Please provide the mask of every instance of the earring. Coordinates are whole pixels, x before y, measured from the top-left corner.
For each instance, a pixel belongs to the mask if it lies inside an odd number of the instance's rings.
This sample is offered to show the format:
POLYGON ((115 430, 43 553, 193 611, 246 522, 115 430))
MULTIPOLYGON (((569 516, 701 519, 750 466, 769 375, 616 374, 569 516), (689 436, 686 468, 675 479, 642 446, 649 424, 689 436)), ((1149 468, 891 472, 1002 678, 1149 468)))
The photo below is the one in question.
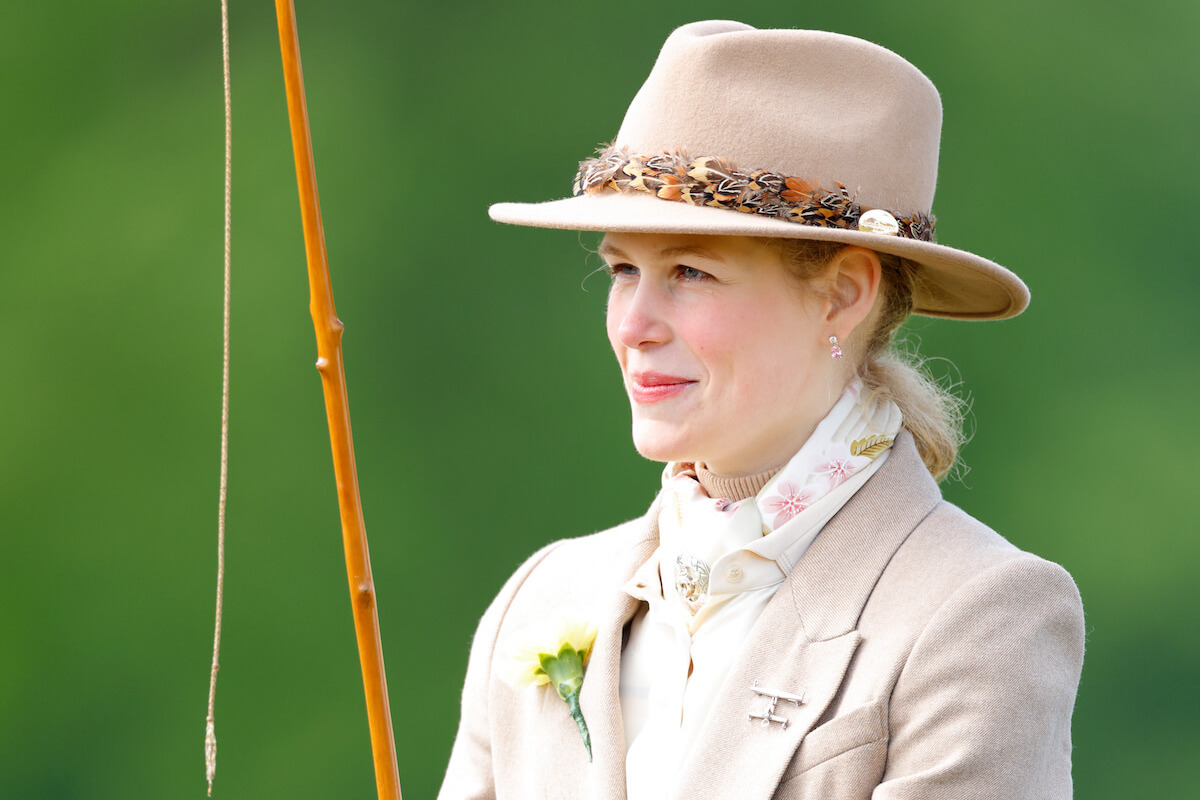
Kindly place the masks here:
POLYGON ((831 346, 830 353, 832 359, 842 359, 843 353, 836 336, 831 335, 828 340, 831 346))

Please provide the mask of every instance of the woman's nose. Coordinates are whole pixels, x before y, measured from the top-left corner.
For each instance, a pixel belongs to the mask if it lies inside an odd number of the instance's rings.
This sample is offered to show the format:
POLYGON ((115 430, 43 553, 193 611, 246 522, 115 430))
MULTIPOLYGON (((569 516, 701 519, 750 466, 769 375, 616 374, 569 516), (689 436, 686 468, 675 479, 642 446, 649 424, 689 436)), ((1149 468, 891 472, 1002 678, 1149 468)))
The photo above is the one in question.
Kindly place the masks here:
POLYGON ((618 338, 622 345, 631 348, 642 348, 667 341, 670 336, 670 327, 667 321, 664 299, 648 282, 641 282, 628 298, 620 310, 621 316, 618 328, 618 338))

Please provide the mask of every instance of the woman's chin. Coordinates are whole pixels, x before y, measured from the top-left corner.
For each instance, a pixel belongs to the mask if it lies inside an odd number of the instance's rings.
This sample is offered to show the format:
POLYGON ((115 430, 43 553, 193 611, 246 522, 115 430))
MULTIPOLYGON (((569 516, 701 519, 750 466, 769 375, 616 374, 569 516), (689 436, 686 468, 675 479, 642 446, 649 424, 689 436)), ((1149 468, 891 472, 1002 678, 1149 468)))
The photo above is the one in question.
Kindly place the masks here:
POLYGON ((692 456, 693 451, 683 437, 674 436, 665 436, 660 432, 639 431, 639 426, 635 421, 633 435, 633 443, 635 448, 640 455, 648 460, 665 463, 676 461, 692 461, 696 459, 692 456))
POLYGON ((634 447, 641 456, 649 460, 665 463, 671 462, 708 463, 710 459, 727 450, 729 443, 711 435, 708 430, 698 431, 695 425, 684 426, 659 420, 638 419, 635 415, 632 427, 632 436, 634 447))

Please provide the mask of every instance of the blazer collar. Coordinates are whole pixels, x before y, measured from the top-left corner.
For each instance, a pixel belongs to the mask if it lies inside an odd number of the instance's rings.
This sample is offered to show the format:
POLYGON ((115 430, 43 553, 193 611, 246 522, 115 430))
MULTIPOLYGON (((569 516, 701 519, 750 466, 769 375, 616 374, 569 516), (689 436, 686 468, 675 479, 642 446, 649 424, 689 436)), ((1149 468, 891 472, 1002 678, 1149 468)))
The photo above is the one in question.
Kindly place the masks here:
POLYGON ((635 614, 641 604, 622 589, 634 573, 653 553, 658 544, 658 503, 657 499, 644 517, 629 525, 618 546, 619 558, 614 571, 606 577, 606 591, 599 605, 596 623, 598 631, 580 694, 580 708, 588 724, 593 748, 593 762, 588 772, 588 796, 594 800, 625 800, 626 790, 624 729, 619 695, 620 661, 625 627, 635 614))
MULTIPOLYGON (((855 628, 861 612, 886 565, 911 531, 941 501, 940 491, 921 461, 911 436, 902 430, 882 467, 826 525, 753 626, 742 654, 734 664, 684 766, 675 797, 737 797, 741 800, 769 800, 804 736, 823 715, 841 685, 860 638, 855 628), (762 714, 770 700, 752 689, 756 680, 761 688, 805 695, 805 702, 797 706, 784 700, 776 704, 776 715, 788 719, 788 728, 749 719, 750 714, 762 714)), ((622 554, 597 615, 598 634, 579 701, 592 735, 594 761, 588 772, 588 796, 594 800, 622 800, 626 797, 625 772, 626 747, 619 700, 620 660, 624 629, 641 604, 620 589, 657 547, 657 500, 643 518, 630 525, 619 547, 622 554)))
POLYGON ((885 464, 828 524, 810 547, 754 625, 743 652, 730 671, 683 767, 675 797, 737 797, 741 800, 769 800, 803 738, 825 712, 840 687, 860 639, 856 627, 863 608, 885 567, 908 535, 941 499, 939 490, 922 463, 910 435, 900 434, 885 464), (767 710, 770 699, 754 691, 756 681, 759 689, 805 695, 800 705, 781 700, 775 706, 775 715, 788 720, 787 728, 749 718, 767 710))
POLYGON ((841 635, 854 629, 869 596, 886 566, 905 539, 942 499, 940 490, 922 462, 911 435, 902 430, 889 452, 888 460, 830 521, 799 562, 779 592, 789 596, 799 617, 803 635, 809 640, 821 640, 841 635))

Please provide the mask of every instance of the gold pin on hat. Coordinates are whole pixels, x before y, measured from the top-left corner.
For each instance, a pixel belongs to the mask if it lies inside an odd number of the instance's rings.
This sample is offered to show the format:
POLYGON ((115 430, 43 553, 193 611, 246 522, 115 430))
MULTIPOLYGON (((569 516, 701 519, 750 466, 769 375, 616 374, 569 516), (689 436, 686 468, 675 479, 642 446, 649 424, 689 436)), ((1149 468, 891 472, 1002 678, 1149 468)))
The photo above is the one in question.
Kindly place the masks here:
POLYGON ((899 225, 895 217, 887 211, 882 209, 872 209, 862 214, 859 219, 858 226, 859 231, 890 236, 897 236, 900 230, 899 225))

